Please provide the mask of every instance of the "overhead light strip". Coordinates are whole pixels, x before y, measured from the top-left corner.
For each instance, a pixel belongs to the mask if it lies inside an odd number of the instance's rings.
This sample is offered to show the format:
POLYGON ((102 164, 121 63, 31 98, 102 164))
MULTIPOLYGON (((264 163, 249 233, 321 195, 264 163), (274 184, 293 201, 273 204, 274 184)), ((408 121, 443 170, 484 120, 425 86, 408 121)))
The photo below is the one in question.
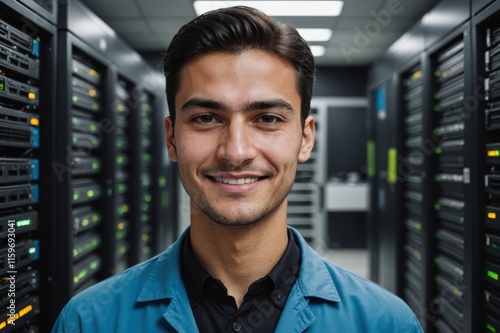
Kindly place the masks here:
POLYGON ((246 1, 243 0, 239 1, 194 1, 193 4, 197 15, 213 10, 223 8, 235 6, 246 6, 258 9, 270 16, 320 16, 327 17, 340 15, 344 2, 342 1, 246 1))
POLYGON ((320 42, 329 41, 333 33, 334 32, 330 29, 326 28, 298 28, 297 30, 304 40, 308 41, 309 42, 320 42))
POLYGON ((326 52, 326 48, 324 46, 318 45, 310 45, 311 52, 314 57, 319 57, 324 56, 326 52))

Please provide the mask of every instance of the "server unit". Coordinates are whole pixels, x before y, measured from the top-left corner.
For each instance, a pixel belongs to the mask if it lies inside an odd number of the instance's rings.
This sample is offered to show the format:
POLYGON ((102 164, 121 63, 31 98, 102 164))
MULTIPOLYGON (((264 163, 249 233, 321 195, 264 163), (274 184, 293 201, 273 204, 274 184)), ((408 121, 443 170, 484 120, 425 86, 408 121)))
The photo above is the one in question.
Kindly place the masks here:
MULTIPOLYGON (((54 64, 54 55, 52 51, 54 44, 55 27, 24 6, 12 1, 0 1, 0 279, 0 332, 39 331, 43 318, 39 315, 42 306, 48 304, 47 298, 41 304, 41 298, 45 293, 47 271, 46 266, 50 261, 47 251, 50 246, 47 242, 45 225, 46 219, 51 213, 47 205, 50 200, 49 177, 47 163, 50 159, 50 122, 54 106, 54 96, 50 86, 53 82, 54 64)), ((56 5, 51 1, 47 1, 47 5, 56 5)))

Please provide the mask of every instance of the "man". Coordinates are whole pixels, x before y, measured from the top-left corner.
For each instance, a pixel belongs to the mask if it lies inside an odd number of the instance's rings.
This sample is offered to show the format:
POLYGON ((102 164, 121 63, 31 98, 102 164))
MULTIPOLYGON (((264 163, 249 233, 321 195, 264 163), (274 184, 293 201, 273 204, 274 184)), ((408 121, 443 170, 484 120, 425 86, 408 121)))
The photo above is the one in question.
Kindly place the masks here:
POLYGON ((308 160, 314 143, 315 127, 309 112, 314 76, 314 60, 306 43, 293 28, 275 22, 259 11, 245 7, 234 7, 205 14, 182 27, 169 46, 165 58, 165 69, 170 116, 165 120, 168 154, 177 165, 182 183, 190 197, 191 225, 174 245, 158 256, 104 281, 75 296, 61 313, 52 332, 284 332, 422 332, 417 319, 404 302, 380 287, 324 260, 315 253, 295 230, 287 227, 287 196, 294 182, 297 163, 308 160))

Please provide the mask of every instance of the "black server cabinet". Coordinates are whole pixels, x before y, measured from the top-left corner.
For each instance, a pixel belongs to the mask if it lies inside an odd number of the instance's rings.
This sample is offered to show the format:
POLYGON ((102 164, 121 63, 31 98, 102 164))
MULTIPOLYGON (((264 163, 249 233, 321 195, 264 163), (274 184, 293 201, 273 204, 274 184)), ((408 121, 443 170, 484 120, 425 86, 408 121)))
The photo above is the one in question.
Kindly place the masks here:
POLYGON ((54 267, 53 280, 54 318, 70 297, 114 272, 114 263, 110 254, 115 245, 112 210, 113 205, 111 196, 113 183, 111 178, 112 162, 115 157, 115 151, 112 146, 111 134, 116 126, 112 116, 109 67, 106 60, 69 32, 59 32, 58 90, 59 94, 57 113, 57 145, 55 160, 51 163, 58 180, 55 184, 58 206, 54 230, 54 261, 58 266, 54 267))
POLYGON ((398 179, 397 163, 398 155, 398 146, 397 139, 399 131, 397 124, 395 97, 395 79, 391 78, 375 86, 370 89, 371 111, 369 117, 370 125, 367 152, 368 150, 368 177, 370 185, 370 208, 368 234, 369 234, 368 245, 370 249, 371 261, 370 273, 371 279, 395 293, 399 288, 400 282, 397 274, 400 254, 398 250, 401 245, 401 225, 398 221, 401 213, 399 196, 401 183, 398 179))
POLYGON ((433 232, 433 224, 430 220, 430 207, 433 193, 429 190, 431 180, 429 176, 430 172, 429 156, 434 152, 430 139, 430 117, 428 111, 428 91, 424 88, 428 87, 429 73, 426 58, 422 55, 400 71, 398 77, 398 106, 400 125, 402 129, 401 138, 402 147, 400 156, 398 160, 398 176, 402 183, 401 202, 402 213, 400 222, 402 226, 401 242, 403 255, 398 276, 402 278, 401 287, 398 291, 416 314, 425 329, 429 326, 428 318, 430 298, 429 286, 430 282, 429 276, 432 268, 428 253, 432 251, 432 242, 427 241, 433 232))
POLYGON ((0 1, 0 278, 0 332, 8 332, 39 331, 44 319, 40 312, 43 307, 50 304, 46 294, 48 268, 50 264, 48 235, 50 227, 47 223, 52 215, 50 207, 51 197, 49 162, 52 154, 51 120, 54 112, 54 90, 55 58, 54 53, 56 44, 55 27, 29 9, 13 1, 0 1))
POLYGON ((475 136, 476 113, 474 107, 473 93, 471 38, 470 25, 467 23, 448 36, 430 49, 428 54, 432 78, 429 89, 431 93, 429 100, 431 104, 428 113, 432 113, 432 130, 431 141, 434 145, 434 152, 430 155, 433 199, 433 215, 428 221, 434 224, 433 234, 429 236, 429 241, 436 245, 431 258, 434 262, 433 284, 430 289, 433 294, 433 303, 429 314, 437 331, 462 332, 474 331, 477 323, 476 313, 477 303, 476 295, 477 277, 476 222, 475 215, 479 176, 476 163, 478 155, 475 136))
POLYGON ((500 26, 499 22, 500 14, 500 4, 497 2, 479 14, 474 21, 476 63, 476 94, 478 102, 478 137, 480 141, 477 148, 481 154, 478 160, 479 169, 484 177, 484 181, 481 185, 483 190, 483 200, 479 200, 477 226, 479 235, 478 239, 477 252, 479 283, 480 305, 483 309, 479 314, 478 322, 482 330, 486 332, 500 331, 500 198, 500 192, 497 185, 500 171, 500 126, 497 118, 500 113, 500 57, 500 26))
POLYGON ((132 83, 122 76, 118 76, 116 82, 114 82, 114 100, 112 108, 115 127, 113 140, 115 153, 114 166, 114 187, 113 191, 114 199, 114 215, 112 219, 114 226, 115 249, 110 254, 112 257, 111 261, 115 265, 113 273, 117 273, 124 270, 132 264, 130 254, 132 250, 129 238, 131 235, 131 211, 133 208, 132 199, 136 194, 134 190, 133 177, 134 173, 133 166, 135 162, 131 152, 134 148, 135 143, 132 126, 133 119, 131 119, 134 105, 133 98, 134 87, 132 83))

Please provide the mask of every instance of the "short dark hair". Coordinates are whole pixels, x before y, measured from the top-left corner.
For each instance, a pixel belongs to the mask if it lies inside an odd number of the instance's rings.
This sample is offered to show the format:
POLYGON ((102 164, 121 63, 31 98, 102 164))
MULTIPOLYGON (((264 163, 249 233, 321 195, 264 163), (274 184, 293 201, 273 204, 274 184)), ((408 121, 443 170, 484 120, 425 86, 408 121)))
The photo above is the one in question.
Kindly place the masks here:
POLYGON ((184 25, 173 38, 166 52, 164 59, 164 71, 166 79, 166 92, 168 105, 172 122, 175 122, 175 97, 180 87, 182 70, 186 63, 197 56, 218 51, 234 53, 238 53, 253 49, 261 50, 281 57, 291 62, 296 72, 297 89, 301 97, 301 121, 303 126, 310 111, 310 104, 315 77, 315 67, 314 58, 307 43, 292 26, 275 21, 259 10, 243 6, 237 6, 212 11, 201 15, 184 25))

